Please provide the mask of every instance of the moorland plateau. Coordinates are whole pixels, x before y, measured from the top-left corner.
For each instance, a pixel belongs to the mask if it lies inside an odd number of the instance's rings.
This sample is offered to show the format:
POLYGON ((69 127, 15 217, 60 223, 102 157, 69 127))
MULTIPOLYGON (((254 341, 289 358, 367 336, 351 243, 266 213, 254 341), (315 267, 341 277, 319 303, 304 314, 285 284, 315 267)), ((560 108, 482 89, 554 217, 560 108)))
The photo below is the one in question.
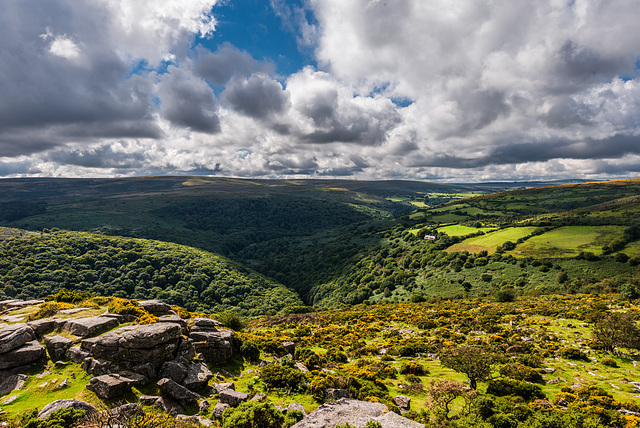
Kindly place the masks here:
MULTIPOLYGON (((0 301, 46 299, 3 313, 4 329, 29 321, 54 319, 52 331, 34 339, 44 344, 48 334, 62 335, 85 350, 101 339, 76 334, 68 320, 108 313, 118 317, 119 328, 166 323, 137 300, 157 299, 170 305, 183 326, 183 338, 171 343, 182 350, 191 341, 198 343, 205 317, 215 318, 234 331, 230 358, 180 359, 185 367, 203 363, 219 375, 197 386, 201 401, 218 399, 217 381, 233 382, 237 392, 265 395, 261 401, 232 407, 211 423, 223 426, 252 426, 249 421, 264 420, 259 426, 292 426, 302 415, 263 405, 299 403, 307 413, 334 397, 327 390, 345 391, 354 400, 380 403, 410 419, 431 426, 536 427, 636 426, 640 424, 637 307, 640 290, 640 180, 573 183, 501 183, 458 185, 397 181, 369 182, 341 180, 249 180, 197 177, 145 177, 121 179, 16 179, 0 181, 0 301)), ((117 401, 85 387, 92 377, 111 375, 122 362, 94 363, 72 358, 56 371, 50 354, 22 371, 30 376, 18 390, 6 392, 0 403, 8 423, 33 427, 55 426, 30 419, 30 410, 60 398, 78 398, 97 406, 109 407, 166 392, 155 382, 132 386, 117 401), (65 388, 56 388, 53 379, 69 381, 65 388)), ((210 417, 212 411, 187 402, 184 413, 210 417)), ((173 349, 164 360, 157 361, 159 367, 179 357, 173 349)), ((61 426, 76 426, 84 416, 79 414, 65 422, 61 426)), ((165 415, 167 427, 179 423, 165 415)), ((386 426, 376 420, 366 426, 386 426)), ((183 419, 180 424, 200 423, 183 419)))

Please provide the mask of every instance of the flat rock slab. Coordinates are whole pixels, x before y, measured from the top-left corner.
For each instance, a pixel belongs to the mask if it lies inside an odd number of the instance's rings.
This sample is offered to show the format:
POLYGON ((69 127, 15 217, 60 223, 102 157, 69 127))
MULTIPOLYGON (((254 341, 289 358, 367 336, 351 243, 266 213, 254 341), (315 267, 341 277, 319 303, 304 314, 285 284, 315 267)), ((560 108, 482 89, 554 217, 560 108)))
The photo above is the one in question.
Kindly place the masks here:
POLYGON ((191 390, 196 390, 203 387, 207 385, 208 381, 214 377, 213 373, 209 370, 206 364, 201 362, 198 362, 187 365, 187 376, 181 380, 182 385, 191 390))
POLYGON ((47 351, 53 361, 59 360, 63 358, 66 354, 67 350, 71 347, 72 343, 70 339, 57 335, 53 336, 45 336, 44 340, 47 351))
POLYGON ((61 399, 53 402, 45 406, 38 414, 38 418, 42 419, 46 419, 53 413, 58 410, 62 409, 71 408, 78 410, 83 410, 88 413, 96 411, 95 407, 85 402, 75 399, 61 399))
POLYGON ((91 317, 75 319, 67 321, 64 325, 64 329, 70 333, 82 337, 92 337, 119 325, 119 323, 116 319, 109 317, 91 317))
POLYGON ((13 300, 8 300, 0 302, 0 308, 9 310, 13 310, 36 305, 44 303, 44 300, 29 300, 27 301, 15 299, 13 300))
POLYGON ((8 325, 0 329, 0 354, 4 354, 29 342, 35 339, 35 332, 30 326, 24 323, 8 325))
POLYGON ((0 370, 3 370, 21 366, 35 362, 45 356, 45 348, 41 346, 38 342, 35 341, 29 342, 4 354, 0 355, 0 370))
POLYGON ((119 397, 131 391, 131 386, 142 384, 146 381, 146 377, 128 372, 127 373, 113 374, 108 374, 92 378, 86 386, 87 389, 94 392, 103 399, 110 399, 119 397))
POLYGON ((195 405, 201 397, 197 394, 180 385, 172 380, 167 378, 164 378, 157 382, 157 384, 161 391, 182 405, 195 405))
POLYGON ((245 401, 249 398, 247 394, 230 389, 227 389, 219 392, 219 401, 222 403, 227 404, 232 407, 234 407, 245 401))
POLYGON ((46 318, 28 322, 27 324, 34 330, 36 336, 41 337, 54 331, 56 327, 56 321, 50 318, 46 318))
POLYGON ((0 385, 0 396, 5 395, 15 390, 20 390, 24 384, 27 379, 28 381, 29 376, 22 374, 17 374, 9 377, 3 381, 0 385))
POLYGON ((417 428, 425 426, 415 422, 389 411, 388 407, 381 403, 374 403, 343 398, 339 400, 323 404, 297 424, 293 425, 293 428, 309 428, 332 427, 339 424, 344 424, 348 423, 357 428, 365 428, 367 422, 372 420, 380 422, 383 428, 417 428))
POLYGON ((144 301, 138 301, 138 305, 142 307, 150 313, 156 315, 167 314, 173 310, 170 305, 166 303, 159 300, 146 300, 144 301))

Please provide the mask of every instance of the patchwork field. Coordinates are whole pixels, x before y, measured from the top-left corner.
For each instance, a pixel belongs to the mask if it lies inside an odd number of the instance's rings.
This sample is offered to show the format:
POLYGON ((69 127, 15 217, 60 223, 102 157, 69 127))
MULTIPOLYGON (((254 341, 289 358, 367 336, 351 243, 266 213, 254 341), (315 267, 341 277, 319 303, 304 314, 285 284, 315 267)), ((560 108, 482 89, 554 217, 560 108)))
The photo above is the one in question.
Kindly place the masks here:
POLYGON ((480 251, 486 251, 490 254, 495 253, 498 246, 501 245, 507 241, 515 242, 519 239, 529 235, 537 228, 535 227, 510 227, 480 236, 467 239, 457 244, 451 246, 446 251, 451 252, 466 251, 476 253, 480 251))

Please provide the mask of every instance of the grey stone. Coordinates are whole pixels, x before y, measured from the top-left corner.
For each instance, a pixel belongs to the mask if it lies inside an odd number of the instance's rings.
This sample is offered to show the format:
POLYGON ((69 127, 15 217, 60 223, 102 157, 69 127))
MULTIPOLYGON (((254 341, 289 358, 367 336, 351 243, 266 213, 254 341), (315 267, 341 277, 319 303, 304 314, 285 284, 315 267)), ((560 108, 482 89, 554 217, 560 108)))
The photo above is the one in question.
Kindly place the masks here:
POLYGON ((30 300, 26 301, 17 299, 13 300, 0 302, 0 303, 4 309, 12 310, 24 308, 25 307, 39 305, 45 302, 42 300, 30 300))
POLYGON ((309 371, 307 367, 302 363, 300 362, 296 362, 294 365, 294 367, 304 373, 309 373, 309 371))
POLYGON ((103 332, 115 327, 119 324, 118 320, 110 317, 104 317, 99 316, 95 317, 91 317, 74 319, 68 320, 64 325, 63 329, 74 335, 82 337, 88 337, 95 336, 103 332))
POLYGON ((54 331, 55 327, 55 320, 50 318, 46 318, 48 319, 43 319, 30 321, 26 323, 34 330, 36 337, 41 337, 54 331))
POLYGON ((173 311, 170 305, 166 303, 159 300, 146 300, 144 301, 139 301, 138 304, 150 313, 157 316, 167 314, 173 311))
POLYGON ((195 405, 201 397, 197 394, 180 385, 172 380, 167 378, 164 378, 157 382, 157 384, 161 391, 175 400, 182 405, 195 405))
POLYGON ((426 426, 424 425, 409 419, 401 416, 395 413, 390 411, 379 417, 372 419, 379 422, 383 428, 423 428, 426 426))
POLYGON ((400 395, 397 396, 393 398, 393 399, 402 414, 410 410, 411 400, 411 398, 406 396, 400 395))
POLYGON ((227 404, 233 407, 237 406, 242 402, 248 400, 248 395, 244 393, 229 389, 219 392, 219 398, 220 402, 227 404))
POLYGON ((288 412, 292 410, 297 410, 301 412, 302 412, 302 414, 306 416, 307 414, 303 404, 299 403, 291 403, 287 406, 286 411, 288 412))
POLYGON ((266 394, 256 393, 251 399, 250 401, 256 401, 261 402, 267 397, 266 394))
POLYGON ((204 413, 208 412, 208 411, 210 407, 210 403, 206 400, 204 400, 200 402, 199 407, 199 411, 204 413))
POLYGON ((149 362, 158 367, 165 361, 174 359, 173 355, 178 346, 181 335, 181 327, 173 323, 156 323, 154 324, 122 327, 98 337, 83 340, 81 346, 94 357, 108 359, 120 362, 125 362, 132 366, 143 363, 149 362))
POLYGON ((144 383, 145 377, 128 372, 130 373, 116 374, 108 374, 99 376, 92 378, 86 386, 87 389, 94 392, 103 399, 110 399, 122 396, 130 392, 132 386, 142 383, 144 383))
POLYGON ((182 421, 191 422, 192 424, 201 425, 208 427, 213 426, 214 422, 209 419, 203 417, 199 415, 195 415, 189 416, 181 414, 177 415, 176 419, 182 421))
POLYGON ((219 330, 216 332, 193 332, 189 335, 194 341, 194 347, 196 352, 201 354, 207 363, 215 365, 222 365, 232 357, 233 353, 232 344, 232 340, 234 336, 234 332, 227 330, 219 330))
POLYGON ((180 343, 177 351, 176 352, 176 357, 185 359, 187 361, 194 359, 196 355, 196 351, 192 339, 188 338, 185 339, 183 338, 180 343))
POLYGON ((6 395, 12 391, 21 389, 25 382, 25 381, 29 379, 29 376, 22 374, 18 374, 10 376, 0 383, 0 396, 6 395))
POLYGON ((29 342, 35 339, 35 334, 33 328, 23 322, 18 324, 8 325, 0 329, 0 354, 4 354, 29 342))
POLYGON ((191 390, 196 390, 202 388, 207 385, 210 379, 212 379, 214 375, 208 368, 206 364, 202 362, 195 362, 187 365, 187 375, 181 381, 182 385, 191 390))
POLYGON ((85 358, 82 363, 81 366, 87 373, 95 375, 100 375, 109 374, 115 371, 119 370, 118 366, 107 360, 102 359, 98 358, 85 358))
POLYGON ((81 364, 85 359, 89 358, 90 354, 86 351, 77 346, 72 346, 66 351, 66 356, 75 363, 77 364, 81 364))
POLYGON ((37 361, 44 357, 46 353, 44 347, 43 347, 35 341, 26 343, 21 346, 1 355, 0 362, 0 370, 4 370, 29 364, 37 361))
POLYGON ((324 397, 324 401, 335 401, 343 398, 350 399, 350 395, 348 391, 343 389, 337 389, 329 388, 325 390, 324 397))
POLYGON ((174 401, 166 397, 159 397, 154 404, 156 406, 165 412, 173 415, 180 414, 184 414, 185 410, 181 405, 174 401))
POLYGON ((174 360, 170 361, 166 361, 162 366, 159 372, 159 376, 162 378, 168 378, 178 383, 182 382, 182 381, 187 375, 187 369, 184 364, 174 360))
POLYGON ((137 399, 141 405, 145 405, 147 406, 154 405, 156 402, 160 397, 161 396, 141 396, 137 399))
POLYGON ((288 342, 283 342, 282 344, 286 352, 289 354, 295 355, 295 352, 296 346, 294 342, 286 341, 288 342))
POLYGON ((71 347, 72 343, 70 339, 57 335, 55 336, 48 336, 44 337, 44 340, 47 351, 52 360, 56 361, 62 358, 66 355, 67 350, 71 347))
POLYGON ((175 323, 179 324, 182 328, 187 326, 187 321, 183 319, 180 316, 172 314, 170 315, 164 315, 159 317, 160 322, 164 322, 175 323))
POLYGON ((216 327, 221 327, 223 326, 221 322, 212 319, 199 317, 200 318, 196 318, 193 320, 194 326, 196 326, 202 328, 210 328, 213 330, 211 331, 216 331, 216 327))
POLYGON ((214 408, 211 415, 217 419, 222 419, 224 411, 226 409, 232 407, 227 404, 220 401, 214 407, 214 408))
POLYGON ((58 410, 62 409, 71 408, 78 410, 83 410, 88 413, 95 412, 95 407, 85 402, 75 399, 61 399, 53 402, 45 406, 38 414, 38 418, 42 419, 46 419, 53 413, 58 410))
POLYGON ((235 390, 235 384, 232 382, 227 382, 223 383, 212 383, 212 388, 218 393, 228 389, 235 390))
POLYGON ((353 400, 344 398, 337 401, 323 404, 301 421, 292 426, 298 428, 334 427, 335 425, 348 423, 358 428, 364 428, 367 422, 375 418, 382 416, 389 411, 388 407, 381 403, 375 403, 353 400))
POLYGON ((93 420, 101 421, 103 428, 110 427, 126 426, 127 421, 136 416, 143 416, 146 414, 138 403, 129 403, 111 409, 102 411, 97 413, 93 420))

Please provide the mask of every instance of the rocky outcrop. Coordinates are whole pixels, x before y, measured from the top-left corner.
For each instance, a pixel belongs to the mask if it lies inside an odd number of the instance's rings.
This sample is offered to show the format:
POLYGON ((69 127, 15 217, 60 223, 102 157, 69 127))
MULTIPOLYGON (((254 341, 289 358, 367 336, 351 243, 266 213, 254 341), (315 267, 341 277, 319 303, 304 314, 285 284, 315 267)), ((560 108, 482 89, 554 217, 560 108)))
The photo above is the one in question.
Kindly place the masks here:
POLYGON ((36 362, 45 356, 45 348, 41 346, 38 342, 35 341, 29 342, 6 353, 0 354, 0 370, 8 369, 22 366, 36 362))
POLYGON ((201 354, 205 361, 210 364, 217 365, 222 365, 232 357, 233 353, 232 341, 234 336, 234 332, 227 330, 220 330, 215 332, 209 331, 201 331, 191 332, 190 337, 194 342, 193 344, 196 352, 201 354))
POLYGON ((51 403, 44 407, 38 414, 38 418, 43 419, 47 418, 53 413, 61 409, 72 408, 78 410, 83 410, 88 413, 94 412, 97 410, 93 406, 85 402, 75 399, 64 399, 62 400, 58 400, 51 403))
POLYGON ((197 402, 201 397, 197 394, 180 385, 172 380, 167 378, 164 378, 157 382, 158 386, 162 392, 162 393, 167 395, 179 403, 183 406, 192 406, 197 404, 197 402))
POLYGON ((406 396, 400 395, 397 396, 393 398, 393 399, 401 413, 402 414, 410 410, 411 398, 406 396))
POLYGON ((8 325, 0 329, 0 354, 4 354, 29 342, 35 339, 35 334, 33 329, 28 325, 24 323, 17 323, 19 324, 8 325))
POLYGON ((6 395, 12 391, 16 390, 20 390, 29 376, 22 374, 18 374, 10 376, 0 383, 0 396, 6 395))
POLYGON ((54 331, 56 327, 56 320, 49 318, 43 319, 27 322, 27 324, 34 330, 36 337, 40 338, 47 334, 48 334, 54 331))
POLYGON ((86 386, 87 389, 94 392, 103 399, 110 399, 123 396, 125 394, 131 392, 131 387, 144 384, 147 380, 144 376, 129 372, 123 372, 116 374, 108 374, 99 376, 92 378, 86 386))
POLYGON ((53 336, 46 336, 44 340, 47 351, 51 359, 55 361, 62 359, 66 355, 67 351, 71 346, 72 342, 70 339, 57 335, 53 336))
POLYGON ((166 303, 159 300, 151 300, 139 301, 138 305, 144 308, 148 312, 156 316, 175 315, 175 313, 172 309, 170 305, 166 303))
POLYGON ((332 427, 339 424, 344 424, 348 423, 353 426, 359 428, 365 428, 366 424, 371 420, 379 422, 383 428, 417 428, 425 426, 389 411, 388 407, 381 403, 373 403, 343 398, 337 401, 327 403, 323 404, 297 424, 293 425, 293 428, 305 428, 332 427))
POLYGON ((114 317, 102 316, 97 317, 91 317, 68 320, 64 325, 64 330, 79 337, 92 337, 111 329, 119 325, 119 321, 114 317))
POLYGON ((187 375, 181 382, 182 385, 191 390, 197 390, 201 389, 207 385, 208 381, 214 377, 213 373, 209 370, 205 363, 201 362, 197 362, 187 365, 187 375))
POLYGON ((181 328, 178 324, 170 323, 158 323, 146 325, 122 327, 101 336, 83 340, 80 347, 93 357, 112 361, 127 367, 131 367, 137 364, 142 364, 149 362, 159 368, 165 361, 173 359, 181 337, 181 328))
POLYGON ((348 391, 343 389, 337 389, 329 388, 324 391, 324 400, 325 402, 330 401, 335 401, 344 398, 350 399, 351 397, 348 391))
POLYGON ((211 415, 217 419, 222 419, 224 411, 229 408, 232 407, 225 403, 219 402, 218 402, 214 408, 211 415))
POLYGON ((248 396, 247 394, 230 389, 225 389, 219 393, 219 401, 222 403, 227 404, 232 407, 234 407, 238 405, 244 401, 248 400, 248 396))

